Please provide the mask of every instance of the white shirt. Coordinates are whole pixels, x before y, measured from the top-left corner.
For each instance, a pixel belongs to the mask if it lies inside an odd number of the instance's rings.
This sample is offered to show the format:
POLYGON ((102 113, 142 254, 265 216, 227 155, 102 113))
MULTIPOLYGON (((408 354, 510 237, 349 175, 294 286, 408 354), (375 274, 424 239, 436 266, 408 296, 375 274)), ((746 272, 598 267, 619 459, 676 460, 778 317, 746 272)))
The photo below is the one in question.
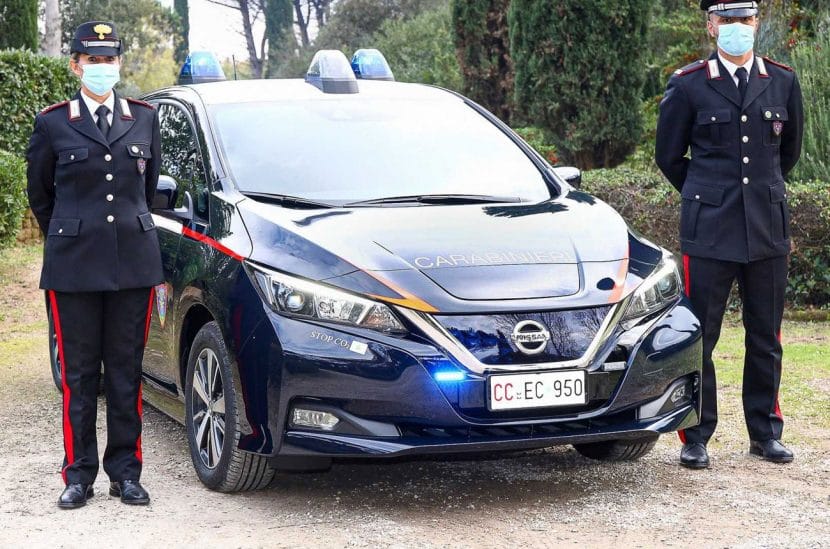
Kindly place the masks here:
MULTIPOLYGON (((93 122, 97 125, 98 117, 96 113, 101 104, 94 99, 86 95, 82 90, 80 94, 93 118, 93 122)), ((111 92, 103 104, 109 109, 109 113, 107 116, 108 122, 110 126, 112 125, 115 100, 114 92, 111 92)))
MULTIPOLYGON (((735 74, 739 66, 727 60, 718 51, 718 57, 720 61, 730 74, 736 86, 738 86, 738 78, 735 74)), ((742 66, 746 69, 747 73, 747 78, 751 73, 752 65, 755 61, 755 57, 751 56, 749 60, 742 66)))

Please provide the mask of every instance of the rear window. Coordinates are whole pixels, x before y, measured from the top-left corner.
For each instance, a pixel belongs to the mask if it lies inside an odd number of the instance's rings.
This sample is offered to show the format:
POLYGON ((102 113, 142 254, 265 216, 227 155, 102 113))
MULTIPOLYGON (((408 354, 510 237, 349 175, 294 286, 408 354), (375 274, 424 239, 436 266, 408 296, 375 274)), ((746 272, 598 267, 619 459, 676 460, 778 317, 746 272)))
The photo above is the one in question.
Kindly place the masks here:
POLYGON ((467 194, 509 196, 527 202, 537 202, 550 198, 550 192, 538 168, 519 147, 497 127, 461 101, 441 100, 361 100, 357 95, 334 99, 228 104, 212 106, 212 113, 222 147, 234 180, 243 192, 282 194, 335 203, 417 194, 467 194))

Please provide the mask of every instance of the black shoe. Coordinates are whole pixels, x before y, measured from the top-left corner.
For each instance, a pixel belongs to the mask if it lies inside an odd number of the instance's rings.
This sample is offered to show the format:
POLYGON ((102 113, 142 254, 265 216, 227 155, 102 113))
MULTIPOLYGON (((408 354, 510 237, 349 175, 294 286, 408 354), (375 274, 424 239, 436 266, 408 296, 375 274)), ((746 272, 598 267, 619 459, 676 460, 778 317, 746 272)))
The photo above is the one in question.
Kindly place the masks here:
POLYGON ((89 498, 93 497, 94 493, 93 486, 91 485, 75 483, 77 484, 68 484, 60 496, 57 504, 59 508, 66 509, 71 509, 84 506, 89 498))
POLYGON ((125 480, 110 483, 109 495, 120 497, 122 503, 133 505, 144 505, 148 504, 150 500, 149 495, 145 489, 140 485, 138 481, 130 480, 125 480))
POLYGON ((768 461, 776 463, 788 463, 793 461, 794 457, 793 452, 786 447, 778 440, 774 439, 763 441, 750 441, 749 453, 753 455, 759 456, 768 461))
POLYGON ((705 443, 686 443, 682 448, 680 456, 680 464, 688 468, 697 469, 709 468, 710 463, 705 443))

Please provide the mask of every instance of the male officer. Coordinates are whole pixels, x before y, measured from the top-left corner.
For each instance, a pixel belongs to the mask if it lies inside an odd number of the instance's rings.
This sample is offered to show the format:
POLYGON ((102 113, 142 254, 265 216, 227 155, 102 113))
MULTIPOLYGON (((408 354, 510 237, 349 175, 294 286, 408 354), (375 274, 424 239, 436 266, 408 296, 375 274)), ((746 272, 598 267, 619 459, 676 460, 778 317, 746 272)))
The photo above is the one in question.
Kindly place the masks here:
POLYGON ((743 406, 750 439, 749 453, 780 464, 792 461, 794 454, 780 442, 784 425, 778 401, 782 352, 780 334, 787 274, 787 256, 790 250, 788 205, 784 178, 800 157, 803 124, 801 91, 793 69, 752 53, 758 15, 757 2, 701 0, 700 7, 707 12, 707 32, 717 40, 717 51, 707 60, 702 60, 674 72, 661 103, 657 132, 656 163, 682 197, 680 234, 687 293, 702 324, 703 348, 702 411, 700 425, 680 432, 682 446, 680 464, 694 469, 710 466, 706 445, 715 430, 717 420, 716 383, 712 353, 719 337, 723 314, 733 281, 737 279, 743 306, 746 347, 743 380, 743 406), (684 156, 691 148, 691 158, 684 156))
POLYGON ((150 497, 139 483, 142 465, 141 438, 141 365, 153 300, 152 287, 162 281, 160 248, 149 208, 156 188, 159 172, 160 140, 158 114, 150 104, 120 97, 111 88, 118 82, 122 46, 113 23, 96 21, 78 26, 71 47, 70 70, 80 78, 81 88, 74 98, 47 108, 37 115, 27 154, 28 200, 46 239, 40 287, 47 290, 62 366, 63 400, 64 462, 62 474, 66 486, 58 501, 59 508, 80 508, 92 494, 99 465, 96 438, 96 402, 102 360, 107 408, 107 445, 102 464, 111 481, 109 492, 129 504, 147 504, 150 497))

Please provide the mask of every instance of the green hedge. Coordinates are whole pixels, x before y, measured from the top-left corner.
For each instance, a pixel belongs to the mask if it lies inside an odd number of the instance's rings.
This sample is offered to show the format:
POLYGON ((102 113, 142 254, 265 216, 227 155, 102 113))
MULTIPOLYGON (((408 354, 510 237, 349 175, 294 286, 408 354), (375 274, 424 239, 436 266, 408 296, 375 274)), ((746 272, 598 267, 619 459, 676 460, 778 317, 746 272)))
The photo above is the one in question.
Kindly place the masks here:
MULTIPOLYGON (((792 307, 830 307, 830 195, 827 191, 827 182, 815 182, 788 183, 788 195, 791 214, 791 232, 793 247, 790 262, 787 300, 792 307)), ((679 195, 662 176, 656 173, 625 168, 586 171, 583 175, 583 189, 613 206, 632 226, 654 242, 675 252, 679 251, 678 229, 680 205, 679 195)))
POLYGON ((0 54, 0 129, 0 150, 10 151, 19 155, 24 155, 33 127, 34 116, 42 109, 52 104, 69 98, 78 90, 78 81, 69 71, 67 58, 51 58, 20 50, 2 50, 0 54))
POLYGON ((24 160, 11 153, 0 151, 0 247, 4 247, 14 242, 22 220, 23 214, 28 204, 25 191, 26 179, 26 165, 24 160))

